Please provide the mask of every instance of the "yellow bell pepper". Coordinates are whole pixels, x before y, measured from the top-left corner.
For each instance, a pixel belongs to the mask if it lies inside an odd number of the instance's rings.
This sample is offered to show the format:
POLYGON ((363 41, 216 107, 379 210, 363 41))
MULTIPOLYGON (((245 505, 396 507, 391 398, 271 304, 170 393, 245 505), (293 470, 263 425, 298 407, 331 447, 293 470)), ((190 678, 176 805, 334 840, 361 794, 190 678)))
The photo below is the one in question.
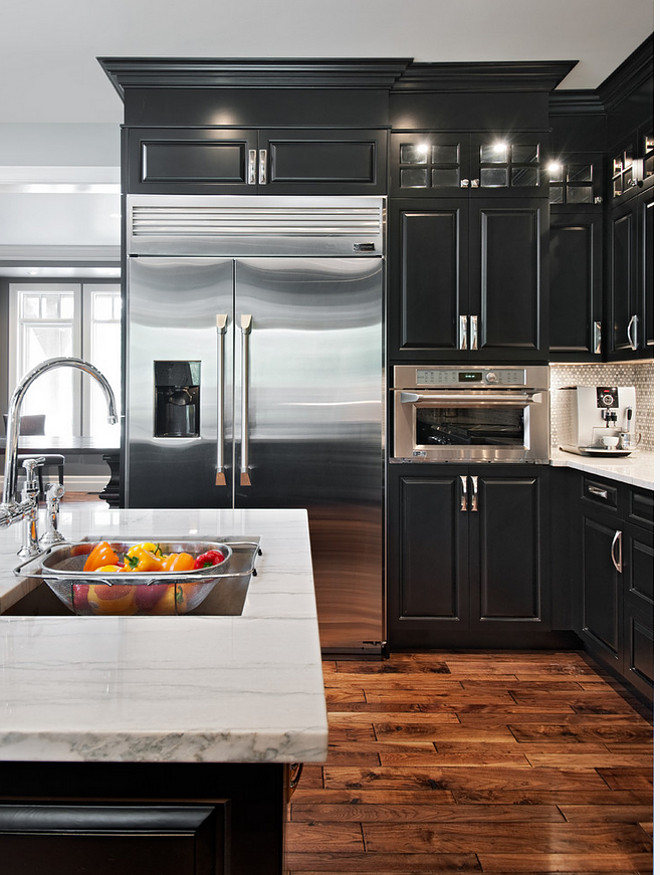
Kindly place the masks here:
POLYGON ((126 555, 124 566, 127 571, 143 572, 152 571, 163 571, 162 559, 153 552, 144 548, 147 546, 157 546, 149 544, 150 545, 136 545, 131 548, 126 555))

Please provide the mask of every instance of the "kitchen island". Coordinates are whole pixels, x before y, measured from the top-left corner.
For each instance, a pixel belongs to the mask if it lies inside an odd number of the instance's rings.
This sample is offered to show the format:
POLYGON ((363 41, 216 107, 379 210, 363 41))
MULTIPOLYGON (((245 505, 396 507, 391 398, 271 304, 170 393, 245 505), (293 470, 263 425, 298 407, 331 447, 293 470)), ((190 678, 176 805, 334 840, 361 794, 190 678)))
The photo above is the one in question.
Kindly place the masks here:
MULTIPOLYGON (((71 873, 91 859, 95 875, 106 872, 213 873, 281 872, 284 816, 290 778, 298 763, 324 761, 327 749, 327 726, 306 511, 250 510, 116 510, 90 504, 90 509, 69 513, 63 504, 59 530, 71 541, 86 536, 118 539, 260 537, 261 553, 240 616, 200 615, 161 617, 0 616, 2 715, 0 737, 0 850, 7 873, 71 873)), ((35 578, 17 579, 12 573, 20 543, 20 526, 0 531, 0 611, 15 610, 22 597, 40 584, 35 578)))

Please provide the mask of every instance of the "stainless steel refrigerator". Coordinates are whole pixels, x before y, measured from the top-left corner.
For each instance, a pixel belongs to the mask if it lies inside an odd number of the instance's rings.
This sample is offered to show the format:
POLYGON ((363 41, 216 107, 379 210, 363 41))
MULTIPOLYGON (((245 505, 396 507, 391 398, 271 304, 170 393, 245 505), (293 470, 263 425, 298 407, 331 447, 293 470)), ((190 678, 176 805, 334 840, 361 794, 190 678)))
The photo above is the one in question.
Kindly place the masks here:
POLYGON ((384 373, 383 368, 383 204, 382 198, 319 198, 128 196, 126 205, 127 311, 124 502, 127 507, 212 507, 307 508, 309 518, 321 641, 325 651, 379 653, 384 639, 383 590, 384 373))

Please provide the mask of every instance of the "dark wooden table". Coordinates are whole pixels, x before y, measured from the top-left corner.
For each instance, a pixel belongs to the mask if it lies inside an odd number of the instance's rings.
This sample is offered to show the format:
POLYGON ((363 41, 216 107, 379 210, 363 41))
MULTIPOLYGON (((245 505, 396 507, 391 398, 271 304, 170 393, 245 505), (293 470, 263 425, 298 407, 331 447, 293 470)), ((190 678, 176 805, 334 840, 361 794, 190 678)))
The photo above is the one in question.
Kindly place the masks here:
MULTIPOLYGON (((44 435, 26 436, 20 435, 18 449, 19 455, 36 454, 60 454, 65 456, 69 454, 86 455, 100 455, 110 468, 110 479, 99 496, 112 507, 119 507, 119 440, 115 443, 106 439, 102 440, 87 436, 65 436, 61 437, 44 435)), ((2 437, 0 441, 0 452, 4 461, 6 438, 2 437)))

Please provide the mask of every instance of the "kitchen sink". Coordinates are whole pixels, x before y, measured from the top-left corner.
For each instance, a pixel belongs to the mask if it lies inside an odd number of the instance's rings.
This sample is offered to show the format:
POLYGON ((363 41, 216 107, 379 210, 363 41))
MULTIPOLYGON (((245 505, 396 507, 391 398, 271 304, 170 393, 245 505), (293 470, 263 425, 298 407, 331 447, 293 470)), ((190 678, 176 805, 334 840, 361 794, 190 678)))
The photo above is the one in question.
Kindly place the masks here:
MULTIPOLYGON (((217 583, 199 606, 188 612, 188 615, 229 616, 241 616, 251 578, 256 575, 255 560, 261 553, 258 536, 229 536, 215 540, 231 546, 231 554, 217 583)), ((73 612, 54 593, 45 581, 41 583, 4 612, 4 616, 74 616, 73 612)), ((95 540, 104 540, 113 541, 112 537, 98 536, 95 540)))

